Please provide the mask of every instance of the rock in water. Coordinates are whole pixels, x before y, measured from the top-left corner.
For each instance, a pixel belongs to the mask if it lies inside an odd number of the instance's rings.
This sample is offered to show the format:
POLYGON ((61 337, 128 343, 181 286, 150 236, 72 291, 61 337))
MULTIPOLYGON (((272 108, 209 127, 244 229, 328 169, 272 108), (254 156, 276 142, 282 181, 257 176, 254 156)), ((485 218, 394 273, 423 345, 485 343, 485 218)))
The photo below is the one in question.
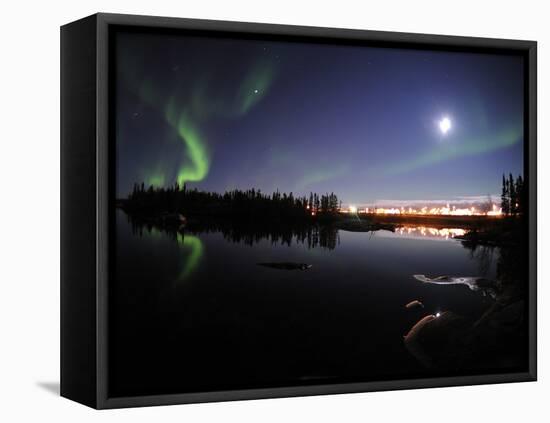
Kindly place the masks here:
POLYGON ((306 270, 311 268, 313 266, 310 264, 301 263, 287 262, 272 262, 270 263, 257 263, 258 265, 271 268, 283 270, 306 270))
POLYGON ((406 308, 409 309, 415 309, 424 308, 424 304, 418 300, 413 300, 405 305, 406 308))
POLYGON ((430 278, 424 275, 413 275, 414 278, 424 283, 442 285, 452 285, 461 284, 466 286, 473 291, 481 291, 483 295, 488 295, 493 298, 496 298, 498 287, 498 282, 493 280, 487 279, 482 277, 472 276, 474 277, 469 276, 465 277, 461 276, 441 276, 433 278, 430 278))
POLYGON ((436 318, 435 315, 427 315, 417 322, 404 337, 404 342, 407 349, 412 355, 426 367, 432 367, 433 364, 432 359, 428 353, 426 353, 418 341, 419 334, 421 333, 423 328, 436 318))
POLYGON ((464 318, 449 311, 438 313, 425 316, 416 323, 404 337, 404 344, 408 351, 426 367, 432 367, 455 368, 470 352, 464 345, 465 334, 471 326, 464 318))

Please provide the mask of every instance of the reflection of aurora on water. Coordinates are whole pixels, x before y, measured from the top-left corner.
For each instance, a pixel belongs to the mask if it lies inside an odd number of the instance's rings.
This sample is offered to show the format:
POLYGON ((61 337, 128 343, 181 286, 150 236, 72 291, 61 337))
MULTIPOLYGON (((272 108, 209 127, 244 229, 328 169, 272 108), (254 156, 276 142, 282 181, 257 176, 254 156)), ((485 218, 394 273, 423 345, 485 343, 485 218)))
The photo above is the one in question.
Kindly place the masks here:
POLYGON ((147 236, 148 238, 157 242, 168 239, 177 243, 179 252, 183 254, 183 265, 177 279, 182 280, 189 278, 196 269, 204 253, 204 247, 203 243, 199 237, 183 231, 179 229, 170 229, 166 227, 159 226, 149 223, 149 224, 137 221, 130 218, 129 221, 132 227, 132 233, 136 236, 140 237, 147 236))
POLYGON ((193 272, 196 268, 203 254, 203 246, 202 241, 198 237, 191 235, 178 232, 176 236, 176 239, 178 243, 186 253, 185 263, 179 275, 179 279, 183 280, 189 277, 193 272))

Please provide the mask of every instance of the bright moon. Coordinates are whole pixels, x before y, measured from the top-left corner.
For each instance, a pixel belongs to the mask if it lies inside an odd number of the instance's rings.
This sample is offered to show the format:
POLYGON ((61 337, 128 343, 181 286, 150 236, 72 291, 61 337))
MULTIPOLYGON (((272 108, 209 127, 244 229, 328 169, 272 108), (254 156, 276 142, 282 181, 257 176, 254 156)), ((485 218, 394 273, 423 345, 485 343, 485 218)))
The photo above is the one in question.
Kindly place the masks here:
POLYGON ((442 134, 446 134, 451 128, 451 122, 449 118, 447 117, 445 117, 439 121, 439 127, 442 134))

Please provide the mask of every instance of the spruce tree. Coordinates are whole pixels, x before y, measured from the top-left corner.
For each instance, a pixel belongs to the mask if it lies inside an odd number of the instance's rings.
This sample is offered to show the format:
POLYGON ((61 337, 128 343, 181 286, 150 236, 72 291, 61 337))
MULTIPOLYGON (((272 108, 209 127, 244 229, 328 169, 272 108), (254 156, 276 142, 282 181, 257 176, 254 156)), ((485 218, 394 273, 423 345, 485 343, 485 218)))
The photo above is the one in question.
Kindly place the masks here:
POLYGON ((501 205, 502 213, 506 215, 510 214, 509 213, 508 189, 508 182, 506 179, 504 173, 502 176, 502 186, 501 201, 501 205))
POLYGON ((513 216, 515 216, 517 212, 517 203, 516 188, 513 176, 510 172, 509 177, 509 213, 513 216))

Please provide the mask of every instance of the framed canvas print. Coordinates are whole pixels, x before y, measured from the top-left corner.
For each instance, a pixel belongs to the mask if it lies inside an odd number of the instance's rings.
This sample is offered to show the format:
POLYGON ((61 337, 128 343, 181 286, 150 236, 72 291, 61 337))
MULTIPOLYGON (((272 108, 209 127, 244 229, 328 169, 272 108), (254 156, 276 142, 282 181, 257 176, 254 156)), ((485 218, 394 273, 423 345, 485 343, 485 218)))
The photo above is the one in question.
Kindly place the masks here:
POLYGON ((99 14, 61 27, 62 202, 61 207, 61 395, 87 405, 104 408, 536 380, 536 42, 99 14))

